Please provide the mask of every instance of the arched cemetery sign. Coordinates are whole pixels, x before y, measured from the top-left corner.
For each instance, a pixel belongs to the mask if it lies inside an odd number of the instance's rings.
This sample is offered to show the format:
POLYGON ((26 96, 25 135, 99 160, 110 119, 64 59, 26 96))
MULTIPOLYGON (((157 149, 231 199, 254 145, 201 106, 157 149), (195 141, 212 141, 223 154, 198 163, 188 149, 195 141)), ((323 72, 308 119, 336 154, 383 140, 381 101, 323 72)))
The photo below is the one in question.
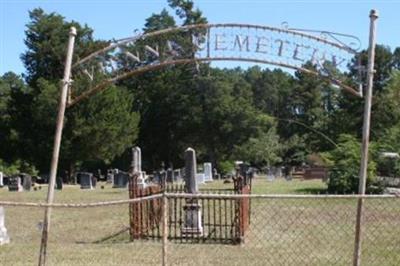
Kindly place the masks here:
MULTIPOLYGON (((54 190, 65 110, 67 105, 71 106, 97 92, 107 88, 111 84, 118 81, 138 74, 172 65, 213 61, 243 61, 268 64, 301 71, 326 78, 354 95, 362 96, 361 89, 355 89, 342 83, 340 77, 357 52, 353 44, 360 46, 358 39, 353 36, 323 32, 324 37, 309 34, 316 31, 309 31, 242 24, 201 24, 161 30, 140 35, 112 42, 106 47, 76 62, 72 67, 75 79, 87 79, 90 88, 67 102, 68 94, 74 94, 74 85, 70 82, 72 59, 76 29, 71 27, 59 106, 47 198, 47 203, 52 204, 54 196, 54 190), (349 44, 342 39, 350 38, 349 44)), ((378 16, 376 10, 371 10, 370 17, 370 32, 365 100, 361 166, 360 171, 359 194, 364 195, 367 169, 370 119, 375 49, 375 22, 378 16)), ((50 222, 51 208, 47 206, 43 224, 39 261, 39 265, 46 265, 48 231, 50 222)), ((361 197, 358 202, 357 213, 354 265, 360 265, 361 244, 360 231, 362 220, 363 201, 361 197)))
POLYGON ((301 71, 327 78, 352 94, 360 96, 359 90, 343 84, 330 70, 334 69, 344 71, 360 46, 359 40, 353 36, 323 32, 320 36, 311 35, 303 31, 292 29, 243 24, 234 24, 203 24, 164 29, 116 41, 104 48, 78 61, 73 67, 75 71, 82 73, 95 84, 91 84, 92 89, 86 91, 72 100, 68 105, 72 105, 96 92, 105 88, 110 84, 122 79, 170 65, 215 61, 243 61, 273 65, 301 71), (100 69, 108 78, 94 83, 94 73, 100 69), (347 40, 346 44, 338 38, 347 40))

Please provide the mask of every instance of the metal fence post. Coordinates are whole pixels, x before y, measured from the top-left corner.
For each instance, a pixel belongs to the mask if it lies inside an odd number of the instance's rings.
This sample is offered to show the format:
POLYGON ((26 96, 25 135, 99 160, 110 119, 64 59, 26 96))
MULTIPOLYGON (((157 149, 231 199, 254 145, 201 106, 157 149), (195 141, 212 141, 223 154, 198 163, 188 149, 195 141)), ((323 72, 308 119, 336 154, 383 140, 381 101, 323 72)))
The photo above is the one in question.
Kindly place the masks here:
MULTIPOLYGON (((368 58, 367 81, 367 86, 365 96, 364 116, 363 127, 363 132, 361 156, 362 156, 361 161, 360 173, 359 182, 359 195, 365 195, 367 173, 368 163, 368 152, 370 128, 371 107, 374 70, 375 47, 376 25, 376 19, 378 18, 378 14, 376 10, 370 10, 370 30, 369 43, 368 58)), ((361 263, 361 250, 362 234, 363 212, 364 207, 363 205, 364 201, 363 197, 358 199, 357 212, 355 234, 355 244, 353 264, 355 266, 359 266, 361 263)))
MULTIPOLYGON (((54 140, 54 144, 51 164, 50 175, 47 198, 47 203, 49 204, 53 203, 54 195, 54 189, 57 172, 58 161, 62 135, 62 131, 64 122, 64 117, 67 101, 67 96, 70 83, 71 66, 76 32, 75 26, 70 28, 69 38, 64 74, 59 106, 57 118, 56 129, 54 140)), ((38 266, 46 265, 47 249, 48 236, 50 225, 51 207, 47 207, 45 211, 42 233, 41 243, 40 250, 38 266)))
POLYGON ((166 194, 165 190, 163 193, 162 200, 163 204, 162 205, 162 265, 165 266, 167 265, 167 253, 168 233, 168 199, 166 195, 166 194))

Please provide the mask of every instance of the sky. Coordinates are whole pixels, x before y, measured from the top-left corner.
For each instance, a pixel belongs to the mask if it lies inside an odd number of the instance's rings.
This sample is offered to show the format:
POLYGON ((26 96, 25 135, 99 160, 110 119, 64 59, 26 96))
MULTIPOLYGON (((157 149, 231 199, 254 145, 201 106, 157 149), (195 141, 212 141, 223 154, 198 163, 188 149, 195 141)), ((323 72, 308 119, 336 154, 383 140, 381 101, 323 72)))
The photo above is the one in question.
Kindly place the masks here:
MULTIPOLYGON (((282 27, 283 23, 292 28, 319 30, 324 30, 355 35, 361 40, 363 49, 367 48, 368 44, 369 24, 369 13, 372 8, 379 11, 379 18, 377 22, 377 43, 388 45, 393 49, 400 46, 400 0, 394 1, 385 0, 377 1, 360 1, 354 0, 342 1, 324 0, 317 1, 305 0, 299 1, 247 0, 194 0, 195 6, 202 10, 210 23, 223 23, 231 22, 244 23, 282 27)), ((142 29, 146 19, 154 13, 159 13, 164 7, 173 15, 173 10, 168 8, 167 0, 77 0, 0 0, 0 76, 9 70, 19 74, 26 72, 19 56, 26 50, 24 43, 25 25, 29 22, 28 11, 39 6, 47 12, 55 12, 64 16, 68 21, 73 20, 93 28, 95 37, 101 39, 118 39, 134 35, 135 29, 142 29)), ((221 66, 238 66, 247 67, 248 63, 230 63, 221 64, 221 66)))

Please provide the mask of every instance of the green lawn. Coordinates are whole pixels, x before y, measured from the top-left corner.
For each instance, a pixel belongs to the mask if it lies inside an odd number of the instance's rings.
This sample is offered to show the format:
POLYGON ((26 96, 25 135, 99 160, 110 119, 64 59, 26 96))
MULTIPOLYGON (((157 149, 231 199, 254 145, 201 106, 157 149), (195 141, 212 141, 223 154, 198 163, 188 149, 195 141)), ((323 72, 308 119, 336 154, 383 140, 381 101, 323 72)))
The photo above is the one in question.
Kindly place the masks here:
MULTIPOLYGON (((196 244, 179 244, 170 242, 168 246, 168 260, 171 265, 351 265, 354 238, 355 200, 323 199, 253 199, 251 205, 251 223, 244 245, 196 244)), ((156 240, 144 240, 129 242, 129 234, 125 230, 129 223, 129 214, 128 205, 77 209, 53 209, 49 243, 49 265, 159 265, 161 261, 161 242, 156 240)), ((366 265, 397 265, 400 260, 400 199, 366 200, 366 220, 363 258, 366 265)), ((8 245, 0 246, 0 265, 36 265, 39 248, 41 232, 38 225, 43 220, 43 209, 22 207, 6 207, 6 225, 12 242, 8 245)), ((56 191, 55 202, 90 202, 128 199, 128 191, 124 189, 114 189, 109 185, 101 184, 94 190, 80 190, 78 186, 64 186, 64 191, 56 191), (100 189, 100 185, 105 185, 105 189, 100 189)), ((254 179, 252 194, 276 194, 311 193, 324 190, 326 186, 323 182, 316 180, 307 181, 295 180, 291 181, 279 180, 270 183, 261 177, 254 179)), ((0 189, 0 200, 37 202, 46 200, 47 187, 40 190, 20 193, 8 192, 6 188, 0 189)), ((228 188, 234 186, 217 181, 200 186, 207 189, 228 188)))

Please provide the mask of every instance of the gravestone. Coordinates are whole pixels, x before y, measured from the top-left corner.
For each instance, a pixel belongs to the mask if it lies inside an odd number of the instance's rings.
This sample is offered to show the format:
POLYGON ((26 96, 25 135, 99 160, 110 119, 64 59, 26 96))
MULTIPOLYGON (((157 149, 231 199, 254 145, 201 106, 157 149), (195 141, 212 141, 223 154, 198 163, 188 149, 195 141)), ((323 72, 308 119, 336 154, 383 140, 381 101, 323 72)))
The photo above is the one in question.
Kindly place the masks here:
POLYGON ((274 169, 268 168, 267 171, 267 176, 266 174, 267 178, 267 181, 273 181, 275 180, 274 169))
POLYGON ((30 175, 26 174, 22 174, 20 175, 22 178, 22 182, 23 190, 26 191, 30 191, 32 186, 32 177, 30 175))
POLYGON ((3 187, 4 185, 4 179, 3 181, 4 177, 3 172, 0 171, 0 187, 3 187))
POLYGON ((131 170, 132 174, 136 174, 138 175, 137 182, 137 186, 140 188, 145 188, 146 186, 145 180, 145 176, 142 171, 141 164, 142 161, 141 156, 141 151, 140 147, 136 147, 132 148, 132 157, 131 170))
POLYGON ((276 172, 275 176, 278 178, 282 178, 283 174, 282 176, 282 167, 278 167, 276 170, 276 172))
POLYGON ((7 230, 5 226, 5 214, 4 209, 1 205, 0 207, 0 245, 7 244, 8 244, 10 240, 8 234, 7 235, 7 230))
POLYGON ((162 187, 166 187, 167 179, 167 174, 165 170, 161 170, 159 173, 159 182, 161 183, 159 183, 162 187))
POLYGON ((181 174, 181 170, 179 169, 175 169, 177 170, 174 170, 173 176, 174 182, 181 182, 182 179, 181 174))
POLYGON ((118 171, 118 173, 114 174, 114 179, 113 188, 126 188, 128 186, 129 178, 129 174, 121 171, 118 171))
POLYGON ((63 185, 62 178, 60 177, 56 177, 56 188, 57 190, 61 190, 63 189, 63 185))
POLYGON ((21 184, 21 177, 17 176, 12 176, 8 178, 10 179, 9 180, 8 187, 9 191, 15 191, 19 192, 23 191, 23 188, 21 184))
POLYGON ((114 175, 115 171, 118 172, 118 169, 109 169, 107 172, 107 178, 106 183, 110 183, 112 184, 114 179, 114 175))
POLYGON ((198 186, 196 181, 197 167, 195 150, 191 148, 188 148, 185 152, 185 192, 188 193, 197 193, 198 191, 198 186))
POLYGON ((151 181, 154 183, 161 184, 161 175, 159 171, 153 171, 153 173, 151 181))
POLYGON ((196 175, 196 179, 198 184, 204 184, 205 182, 205 177, 204 173, 197 173, 196 175))
POLYGON ((213 180, 212 175, 213 175, 212 172, 212 164, 209 162, 207 162, 203 164, 204 174, 204 178, 205 182, 209 182, 213 180))
MULTIPOLYGON (((203 228, 201 220, 202 218, 201 206, 196 199, 187 199, 185 204, 183 208, 184 210, 184 224, 181 230, 182 236, 187 237, 193 237, 193 235, 202 236, 203 234, 203 228)), ((185 192, 194 194, 198 193, 198 186, 196 178, 196 171, 197 167, 195 150, 189 147, 185 152, 185 192)))
POLYGON ((92 173, 86 172, 82 172, 78 173, 80 181, 80 188, 83 189, 93 189, 92 179, 93 175, 92 173))
POLYGON ((185 167, 183 167, 180 169, 180 173, 182 180, 180 181, 184 181, 185 179, 185 167))
POLYGON ((168 168, 166 173, 167 175, 167 182, 170 183, 174 183, 174 174, 173 169, 169 168, 168 168))
POLYGON ((221 180, 221 177, 216 168, 214 168, 213 171, 213 179, 219 180, 220 178, 221 180))
POLYGON ((96 188, 97 182, 97 176, 96 178, 93 174, 92 176, 92 184, 93 188, 96 188))

